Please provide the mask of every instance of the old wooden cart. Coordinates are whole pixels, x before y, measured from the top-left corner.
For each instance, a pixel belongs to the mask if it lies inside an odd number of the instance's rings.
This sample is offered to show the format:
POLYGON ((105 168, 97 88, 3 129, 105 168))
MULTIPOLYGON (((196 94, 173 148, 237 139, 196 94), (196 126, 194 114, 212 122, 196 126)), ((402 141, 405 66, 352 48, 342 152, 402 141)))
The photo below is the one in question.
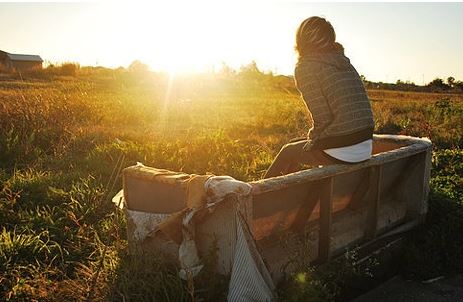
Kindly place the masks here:
MULTIPOLYGON (((304 255, 304 261, 315 263, 323 262, 343 253, 354 246, 371 246, 376 242, 383 242, 378 248, 389 242, 383 239, 391 238, 420 224, 426 215, 431 161, 431 143, 428 139, 388 135, 374 135, 374 154, 369 161, 351 165, 333 165, 305 170, 283 176, 251 182, 252 192, 246 195, 231 194, 196 226, 196 241, 200 255, 216 243, 219 250, 218 271, 228 275, 233 269, 233 260, 236 241, 236 221, 230 218, 239 212, 252 236, 256 249, 263 260, 259 265, 266 269, 274 282, 279 280, 284 274, 293 271, 294 255, 304 255)), ((124 169, 124 195, 128 217, 128 236, 131 250, 163 252, 178 257, 178 245, 162 234, 152 236, 152 229, 164 218, 183 209, 185 205, 183 190, 160 195, 160 186, 155 177, 158 170, 142 166, 135 166, 124 169)), ((184 179, 188 174, 181 174, 177 180, 184 179)))

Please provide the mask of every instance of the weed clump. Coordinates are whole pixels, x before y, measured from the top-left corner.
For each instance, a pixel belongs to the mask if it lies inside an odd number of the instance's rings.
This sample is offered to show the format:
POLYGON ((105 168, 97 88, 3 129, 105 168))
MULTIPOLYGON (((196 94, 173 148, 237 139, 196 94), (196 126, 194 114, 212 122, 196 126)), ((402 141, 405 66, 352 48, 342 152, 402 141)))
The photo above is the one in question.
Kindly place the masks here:
POLYGON ((372 273, 374 267, 378 264, 373 257, 364 263, 359 262, 357 247, 355 249, 349 250, 341 257, 317 267, 308 266, 304 268, 297 269, 293 275, 279 286, 279 298, 283 301, 311 301, 315 302, 322 301, 346 301, 359 294, 359 292, 365 291, 365 288, 360 288, 356 290, 353 284, 357 283, 360 278, 363 282, 374 277, 372 273))
POLYGON ((429 207, 426 222, 423 226, 414 232, 406 246, 403 261, 403 274, 410 278, 425 280, 444 275, 460 274, 463 270, 463 224, 463 192, 462 188, 463 180, 463 150, 443 150, 434 152, 433 159, 433 166, 431 184, 431 192, 428 203, 429 207))

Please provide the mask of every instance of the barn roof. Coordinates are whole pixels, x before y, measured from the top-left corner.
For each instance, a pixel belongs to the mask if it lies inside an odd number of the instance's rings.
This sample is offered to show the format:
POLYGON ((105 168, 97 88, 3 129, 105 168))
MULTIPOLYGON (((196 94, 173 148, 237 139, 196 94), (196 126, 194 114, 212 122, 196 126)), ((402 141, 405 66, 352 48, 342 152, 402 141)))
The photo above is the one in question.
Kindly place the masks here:
POLYGON ((36 55, 15 54, 13 54, 7 53, 7 56, 13 61, 28 61, 39 62, 43 62, 43 61, 40 56, 36 55))

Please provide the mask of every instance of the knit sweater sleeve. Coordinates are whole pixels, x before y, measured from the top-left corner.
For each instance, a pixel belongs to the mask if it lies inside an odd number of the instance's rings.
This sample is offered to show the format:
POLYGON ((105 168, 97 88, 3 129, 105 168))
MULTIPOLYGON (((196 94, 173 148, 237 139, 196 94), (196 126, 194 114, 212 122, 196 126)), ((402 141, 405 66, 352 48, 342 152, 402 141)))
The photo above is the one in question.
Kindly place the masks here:
POLYGON ((333 119, 333 115, 327 99, 324 94, 320 80, 317 75, 318 67, 314 64, 308 68, 307 66, 297 66, 295 70, 295 80, 297 89, 299 90, 304 101, 312 117, 313 122, 313 126, 310 130, 308 136, 311 140, 316 140, 325 129, 329 126, 333 119))

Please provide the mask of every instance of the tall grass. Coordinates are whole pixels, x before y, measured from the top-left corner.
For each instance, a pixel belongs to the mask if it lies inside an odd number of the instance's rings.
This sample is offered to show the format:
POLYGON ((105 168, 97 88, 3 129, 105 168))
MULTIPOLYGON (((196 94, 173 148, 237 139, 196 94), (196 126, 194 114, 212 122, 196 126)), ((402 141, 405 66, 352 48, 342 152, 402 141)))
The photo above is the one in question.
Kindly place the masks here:
MULTIPOLYGON (((189 300, 191 292, 177 276, 176 265, 160 259, 135 259, 128 256, 124 216, 110 203, 110 197, 121 187, 119 169, 140 161, 147 165, 192 173, 227 174, 246 181, 260 179, 283 143, 295 137, 304 136, 310 127, 310 120, 290 78, 259 74, 243 74, 199 75, 195 77, 177 77, 170 84, 168 75, 126 70, 76 68, 71 77, 56 73, 51 77, 36 75, 6 78, 0 84, 0 300, 20 301, 25 300, 62 301, 103 300, 132 301, 165 300, 170 301, 189 300)), ((439 228, 425 229, 421 235, 428 239, 418 242, 409 254, 416 266, 409 265, 407 271, 419 276, 420 248, 442 235, 440 249, 444 249, 449 239, 458 241, 439 211, 461 209, 461 169, 450 168, 461 158, 463 96, 453 95, 377 91, 369 91, 373 104, 377 132, 397 133, 431 137, 436 146, 432 184, 434 192, 446 196, 444 203, 433 197, 431 223, 438 221, 439 228)), ((206 270, 195 288, 194 296, 208 300, 224 299, 226 279, 215 277, 213 282, 208 282, 213 270, 206 270)), ((342 291, 336 282, 325 277, 310 283, 322 297, 334 297, 342 291)), ((313 287, 301 289, 299 285, 287 287, 293 291, 281 293, 288 297, 305 297, 313 291, 313 287)), ((441 258, 437 250, 432 256, 441 263, 441 271, 447 272, 451 257, 441 258)), ((451 249, 459 252, 456 243, 451 249)))

